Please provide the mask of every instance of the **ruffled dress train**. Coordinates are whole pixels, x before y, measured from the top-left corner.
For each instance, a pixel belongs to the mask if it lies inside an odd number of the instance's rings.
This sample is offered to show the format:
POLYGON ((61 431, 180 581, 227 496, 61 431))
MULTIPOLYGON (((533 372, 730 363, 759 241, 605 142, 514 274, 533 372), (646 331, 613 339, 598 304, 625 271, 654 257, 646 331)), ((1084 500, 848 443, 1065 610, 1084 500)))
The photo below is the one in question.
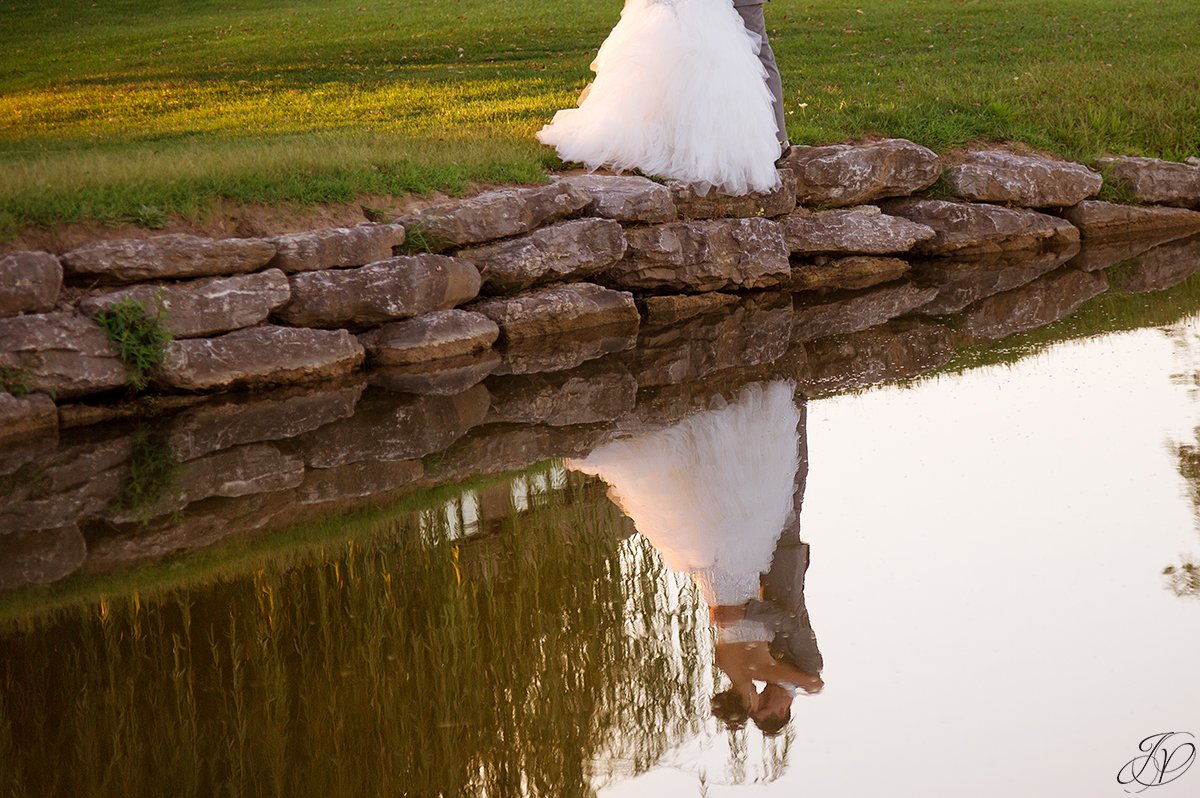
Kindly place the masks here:
POLYGON ((563 161, 583 163, 590 169, 634 170, 687 183, 703 193, 712 188, 731 195, 770 190, 779 184, 774 163, 779 156, 772 95, 766 83, 766 73, 758 58, 759 38, 748 30, 729 0, 627 0, 619 21, 601 47, 591 67, 597 76, 581 96, 577 108, 562 110, 536 136, 542 143, 555 147, 563 161))

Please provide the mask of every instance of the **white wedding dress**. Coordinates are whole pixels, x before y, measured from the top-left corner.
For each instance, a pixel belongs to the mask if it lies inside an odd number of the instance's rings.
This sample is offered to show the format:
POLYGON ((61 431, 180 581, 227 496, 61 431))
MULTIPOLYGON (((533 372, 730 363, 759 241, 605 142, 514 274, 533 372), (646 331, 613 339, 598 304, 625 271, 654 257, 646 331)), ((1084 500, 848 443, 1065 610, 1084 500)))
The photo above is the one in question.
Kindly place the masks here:
POLYGON ((771 94, 765 82, 766 72, 758 59, 759 37, 748 31, 729 0, 627 0, 620 18, 590 66, 597 76, 580 97, 578 108, 559 111, 536 136, 542 143, 555 147, 563 161, 584 163, 590 170, 605 166, 619 171, 637 169, 647 174, 682 181, 705 193, 711 188, 733 195, 770 190, 779 184, 774 163, 780 155, 771 94))
MULTIPOLYGON (((634 522, 637 529, 657 548, 669 568, 691 574, 704 600, 711 605, 737 605, 759 597, 760 574, 769 570, 777 540, 793 508, 793 495, 799 462, 798 427, 800 417, 793 400, 794 385, 784 381, 749 386, 730 404, 693 415, 668 428, 612 441, 593 450, 586 458, 567 462, 569 467, 601 478, 610 485, 609 496, 634 522)), ((720 641, 770 640, 771 632, 762 624, 742 620, 719 631, 720 641)))

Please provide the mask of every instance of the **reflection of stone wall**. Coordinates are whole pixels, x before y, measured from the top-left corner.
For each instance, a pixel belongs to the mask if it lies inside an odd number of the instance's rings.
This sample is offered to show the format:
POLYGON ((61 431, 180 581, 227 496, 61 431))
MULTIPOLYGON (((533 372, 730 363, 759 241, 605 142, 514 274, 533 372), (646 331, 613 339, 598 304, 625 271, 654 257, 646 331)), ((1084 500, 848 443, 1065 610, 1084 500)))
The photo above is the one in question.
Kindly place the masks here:
MULTIPOLYGON (((1173 286, 1200 269, 1200 237, 1183 238, 1200 213, 1151 207, 1124 214, 1087 199, 1064 214, 1083 231, 1083 243, 1062 240, 1062 218, 986 204, 977 169, 955 184, 973 204, 908 200, 883 202, 908 216, 904 221, 863 203, 917 192, 938 168, 935 156, 911 144, 882 142, 867 147, 798 149, 781 190, 760 198, 700 198, 638 178, 569 178, 541 188, 505 190, 427 210, 394 226, 373 226, 259 242, 206 242, 176 236, 91 247, 59 258, 43 254, 0 255, 0 450, 0 563, 0 588, 149 559, 244 534, 550 459, 578 456, 620 431, 669 424, 756 380, 790 379, 801 394, 825 394, 923 373, 948 361, 955 345, 994 340, 1059 320, 1104 290, 1155 291, 1173 286), (173 358, 217 385, 259 384, 253 392, 157 399, 157 405, 112 405, 110 393, 83 404, 64 404, 122 383, 125 369, 82 309, 100 307, 108 296, 146 283, 147 275, 162 277, 152 298, 206 335, 178 340, 173 358), (636 269, 659 271, 664 264, 707 280, 729 269, 720 292, 631 295, 608 288, 636 269), (776 279, 737 254, 737 241, 786 248, 775 290, 734 291, 776 279), (245 306, 245 287, 220 281, 268 280, 271 308, 245 306), (1040 217, 1036 226, 1005 240, 1000 223, 1025 213, 1040 217), (407 230, 440 254, 394 255, 407 230), (572 248, 572 231, 604 250, 603 263, 572 248), (313 385, 268 387, 277 377, 313 379, 340 375, 313 385), (973 219, 990 225, 974 246, 963 245, 973 219), (342 374, 364 359, 360 336, 374 359, 366 373, 342 374), (834 210, 797 209, 790 192, 834 210), (932 256, 937 241, 954 242, 955 256, 932 256), (1145 242, 1128 235, 1146 223, 1154 236, 1145 242), (501 280, 501 268, 498 252, 517 261, 501 280), (565 222, 583 212, 605 224, 565 222), (106 427, 92 423, 105 418, 135 419, 106 427), (302 313, 315 327, 288 327, 302 313), (732 225, 727 218, 756 214, 763 217, 732 225), (498 295, 475 301, 493 283, 498 295), (543 278, 594 283, 545 284, 543 278)), ((1012 177, 1005 203, 1066 196, 1032 192, 1027 177, 1012 177)), ((1089 176, 1065 167, 1061 192, 1092 190, 1089 176)))

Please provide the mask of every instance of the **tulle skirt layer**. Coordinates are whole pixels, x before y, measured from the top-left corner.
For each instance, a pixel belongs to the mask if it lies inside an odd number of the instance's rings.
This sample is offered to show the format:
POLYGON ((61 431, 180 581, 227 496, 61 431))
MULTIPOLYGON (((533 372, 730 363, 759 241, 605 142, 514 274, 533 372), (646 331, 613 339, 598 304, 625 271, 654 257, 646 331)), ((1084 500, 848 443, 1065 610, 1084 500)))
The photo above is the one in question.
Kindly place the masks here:
POLYGON ((592 67, 597 76, 581 97, 578 108, 562 110, 536 135, 541 142, 555 147, 563 161, 582 163, 592 169, 605 166, 619 170, 639 169, 645 173, 690 183, 702 192, 713 187, 733 195, 773 189, 779 180, 773 163, 780 156, 771 96, 758 55, 759 37, 748 31, 729 0, 677 0, 671 1, 628 0, 619 21, 601 47, 592 67))
POLYGON ((800 417, 793 400, 793 386, 785 381, 747 387, 731 405, 697 414, 666 429, 613 441, 594 450, 585 459, 568 462, 569 467, 601 477, 610 487, 610 495, 661 554, 669 567, 693 574, 707 602, 737 604, 758 596, 759 575, 769 569, 777 540, 793 508, 794 483, 799 465, 797 427, 800 417))

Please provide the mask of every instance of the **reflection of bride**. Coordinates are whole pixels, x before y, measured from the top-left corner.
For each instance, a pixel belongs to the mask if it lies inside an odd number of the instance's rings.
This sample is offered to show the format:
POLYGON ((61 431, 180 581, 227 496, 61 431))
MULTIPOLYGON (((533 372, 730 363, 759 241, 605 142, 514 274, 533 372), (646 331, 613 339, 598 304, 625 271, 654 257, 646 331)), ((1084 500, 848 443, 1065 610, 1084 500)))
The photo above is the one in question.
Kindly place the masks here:
POLYGON ((800 416, 793 401, 793 385, 783 381, 746 387, 732 403, 693 415, 667 428, 609 442, 569 466, 604 479, 610 486, 610 495, 674 570, 690 573, 718 624, 717 663, 732 680, 735 700, 758 721, 759 709, 781 716, 797 686, 812 692, 820 688, 820 678, 771 655, 769 644, 779 627, 747 618, 746 606, 759 605, 761 575, 770 569, 779 538, 792 513, 800 461, 797 434, 800 416), (769 684, 762 694, 755 692, 754 679, 769 684))

